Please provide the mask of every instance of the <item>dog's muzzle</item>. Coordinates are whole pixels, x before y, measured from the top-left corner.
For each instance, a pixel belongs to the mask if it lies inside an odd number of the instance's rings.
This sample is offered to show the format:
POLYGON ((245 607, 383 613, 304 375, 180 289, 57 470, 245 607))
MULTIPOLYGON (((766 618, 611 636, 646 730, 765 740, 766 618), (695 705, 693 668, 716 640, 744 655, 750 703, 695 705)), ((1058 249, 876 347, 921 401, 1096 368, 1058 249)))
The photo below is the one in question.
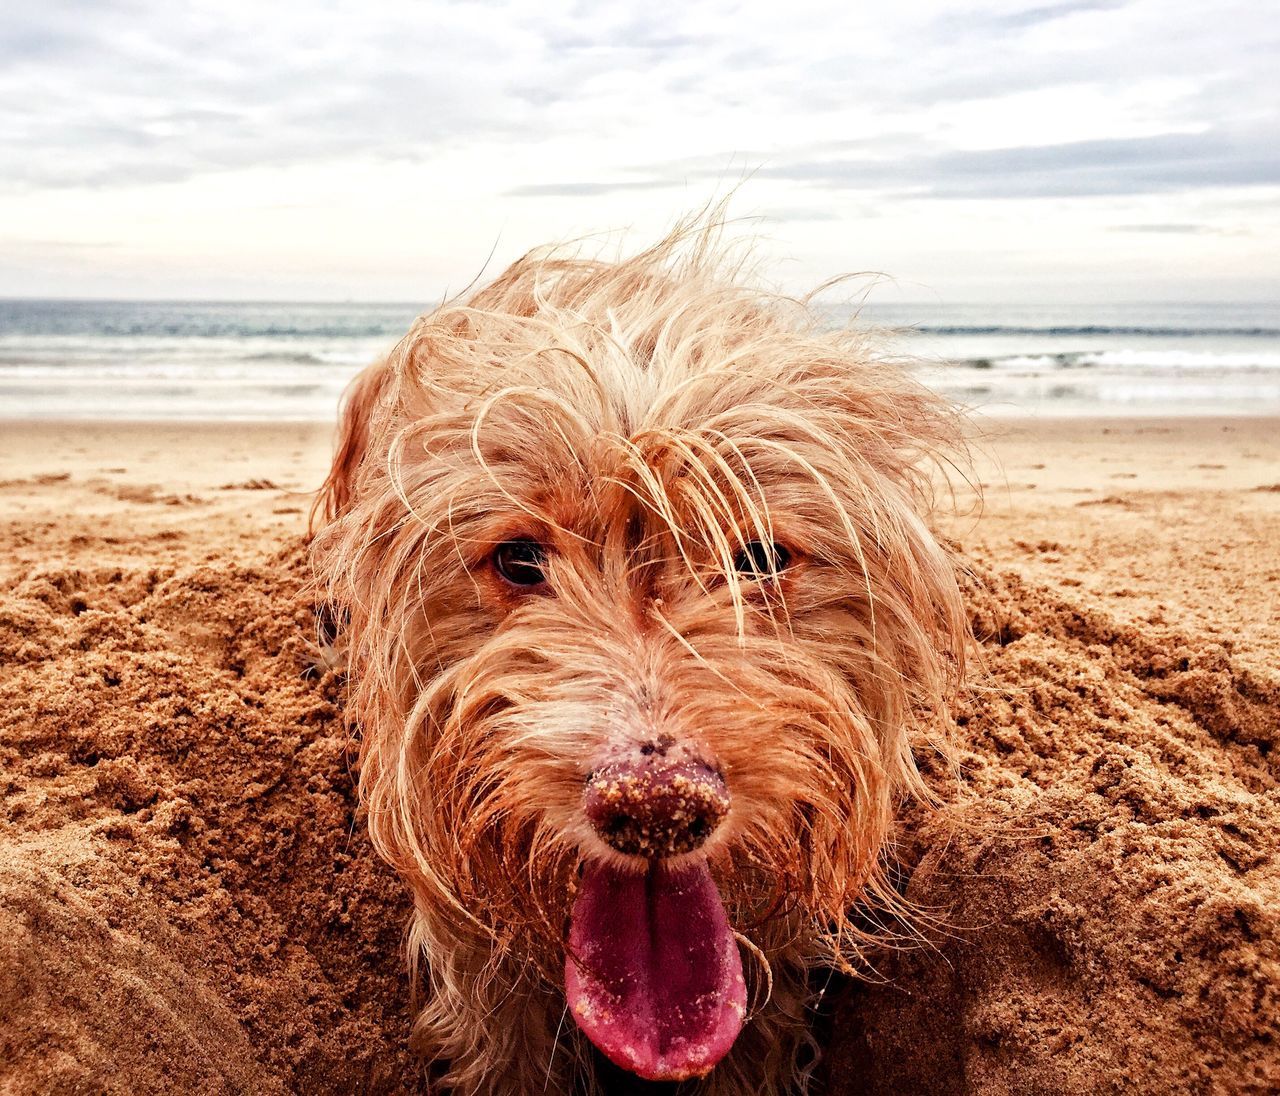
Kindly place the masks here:
POLYGON ((697 850, 709 839, 728 812, 731 798, 722 776, 707 765, 694 761, 672 762, 661 756, 650 756, 639 760, 608 763, 591 774, 586 783, 584 806, 586 816, 602 839, 617 851, 656 860, 697 850))
POLYGON ((607 1059, 648 1081, 680 1081, 705 1075, 731 1050, 747 1016, 747 994, 737 939, 705 856, 669 859, 702 848, 730 811, 730 796, 723 777, 687 746, 659 739, 615 755, 586 779, 583 811, 603 840, 618 851, 644 860, 644 865, 588 856, 576 885, 566 950, 565 999, 578 1025, 607 1059))

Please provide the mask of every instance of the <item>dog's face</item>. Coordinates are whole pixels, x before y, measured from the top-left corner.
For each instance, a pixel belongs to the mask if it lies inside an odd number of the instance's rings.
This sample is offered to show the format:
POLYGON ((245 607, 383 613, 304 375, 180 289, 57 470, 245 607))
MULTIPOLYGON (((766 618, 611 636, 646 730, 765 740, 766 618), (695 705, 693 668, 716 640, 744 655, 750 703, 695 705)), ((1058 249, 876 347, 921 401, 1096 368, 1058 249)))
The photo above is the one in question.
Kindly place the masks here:
POLYGON ((737 937, 758 961, 797 939, 812 959, 840 963, 857 943, 848 910, 875 883, 897 796, 916 779, 911 746, 933 729, 957 665, 962 626, 952 566, 923 523, 919 460, 947 439, 947 424, 928 397, 846 338, 807 331, 795 308, 724 288, 709 275, 659 269, 654 259, 631 266, 525 261, 470 301, 422 320, 355 400, 366 437, 341 470, 336 519, 321 537, 321 561, 335 595, 349 610, 354 712, 363 729, 363 780, 375 840, 413 885, 418 906, 485 955, 563 990, 580 1028, 612 1060, 646 1078, 705 1074, 734 1042, 750 1004, 737 937))

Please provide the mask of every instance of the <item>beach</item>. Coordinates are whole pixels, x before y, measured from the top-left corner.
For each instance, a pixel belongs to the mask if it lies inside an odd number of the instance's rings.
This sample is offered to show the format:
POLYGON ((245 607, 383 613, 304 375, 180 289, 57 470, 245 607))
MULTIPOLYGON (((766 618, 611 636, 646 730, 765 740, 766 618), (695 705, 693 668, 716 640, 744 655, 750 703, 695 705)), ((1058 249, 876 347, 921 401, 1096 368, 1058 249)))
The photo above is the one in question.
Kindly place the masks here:
MULTIPOLYGON (((945 528, 968 549, 1039 582, 1104 598, 1110 610, 1125 616, 1150 610, 1250 645, 1280 629, 1277 579, 1280 509, 1280 419, 1218 416, 1206 418, 1063 418, 979 420, 972 445, 974 490, 957 474, 956 516, 945 528)), ((0 571, 9 582, 44 567, 191 564, 211 557, 252 561, 304 535, 311 493, 326 473, 332 427, 322 423, 116 422, 16 420, 0 426, 5 534, 0 571)))
MULTIPOLYGON (((0 1091, 424 1092, 405 1046, 410 1014, 399 939, 406 907, 396 880, 370 853, 354 795, 337 678, 318 657, 303 545, 310 497, 325 471, 332 427, 314 423, 12 420, 0 424, 0 774, 0 1091)), ((836 983, 824 1006, 832 1093, 1271 1092, 1280 1086, 1280 640, 1280 421, 1273 417, 1129 417, 1111 415, 988 419, 978 424, 972 485, 958 480, 955 514, 940 521, 969 570, 966 585, 977 642, 975 686, 957 708, 965 790, 940 814, 908 813, 898 845, 903 892, 925 914, 920 945, 873 956, 880 981, 836 983)))

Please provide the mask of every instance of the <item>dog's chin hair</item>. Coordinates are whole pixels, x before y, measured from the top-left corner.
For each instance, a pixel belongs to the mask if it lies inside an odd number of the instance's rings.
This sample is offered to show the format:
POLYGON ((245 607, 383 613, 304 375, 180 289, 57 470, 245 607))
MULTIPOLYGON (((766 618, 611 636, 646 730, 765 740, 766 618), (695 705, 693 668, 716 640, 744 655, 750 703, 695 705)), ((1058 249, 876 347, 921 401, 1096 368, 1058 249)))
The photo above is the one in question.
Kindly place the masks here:
POLYGON ((324 597, 348 617, 349 713, 360 739, 360 788, 372 840, 414 894, 408 953, 419 995, 414 1043, 459 1093, 596 1091, 592 1050, 566 1013, 562 984, 567 919, 583 862, 631 863, 592 835, 581 813, 584 777, 618 742, 658 733, 715 757, 733 794, 730 813, 706 851, 732 923, 746 939, 754 1014, 728 1057, 689 1092, 804 1091, 816 1054, 805 1020, 813 968, 862 971, 865 949, 911 921, 884 868, 902 797, 929 797, 913 758, 923 748, 949 759, 947 702, 962 679, 967 630, 951 557, 929 530, 931 463, 962 453, 958 417, 853 333, 825 331, 802 303, 740 287, 719 255, 716 223, 686 224, 649 251, 613 264, 543 251, 524 257, 490 285, 421 318, 388 358, 362 373, 345 401, 335 461, 314 513, 314 561, 324 597), (495 544, 524 537, 547 545, 546 590, 525 595, 501 581, 489 561, 495 544), (734 558, 755 542, 785 544, 790 565, 777 579, 745 580, 734 558))

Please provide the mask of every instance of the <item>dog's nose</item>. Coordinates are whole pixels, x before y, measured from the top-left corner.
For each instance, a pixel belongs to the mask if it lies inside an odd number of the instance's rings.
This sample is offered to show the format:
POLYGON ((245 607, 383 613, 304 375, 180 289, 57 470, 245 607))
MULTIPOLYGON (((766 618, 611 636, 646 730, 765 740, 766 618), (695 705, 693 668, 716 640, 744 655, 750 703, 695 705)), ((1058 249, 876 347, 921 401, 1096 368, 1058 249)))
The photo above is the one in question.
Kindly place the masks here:
POLYGON ((650 755, 641 760, 610 763, 593 772, 586 782, 584 805, 586 816, 602 839, 620 852, 658 859, 696 850, 707 841, 730 809, 730 795, 721 775, 703 763, 688 761, 669 763, 660 755, 650 755))

